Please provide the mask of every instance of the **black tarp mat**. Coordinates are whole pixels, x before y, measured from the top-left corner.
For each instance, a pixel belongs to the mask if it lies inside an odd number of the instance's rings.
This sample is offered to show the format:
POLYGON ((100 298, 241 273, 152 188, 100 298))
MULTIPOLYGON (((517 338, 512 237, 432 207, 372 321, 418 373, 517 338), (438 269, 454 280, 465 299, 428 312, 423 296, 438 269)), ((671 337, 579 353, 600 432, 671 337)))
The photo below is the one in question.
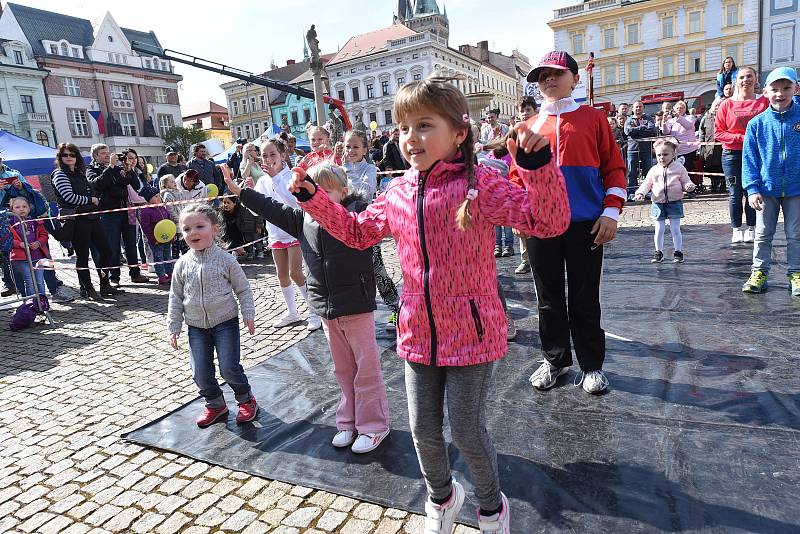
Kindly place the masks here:
MULTIPOLYGON (((785 271, 785 242, 778 227, 771 290, 763 295, 742 295, 740 288, 749 271, 752 246, 728 246, 729 230, 723 225, 684 228, 686 263, 651 265, 652 229, 625 229, 606 251, 603 285, 604 324, 608 334, 606 371, 612 386, 608 394, 592 397, 573 385, 574 369, 551 392, 535 392, 527 380, 540 360, 534 291, 529 276, 501 275, 520 332, 507 357, 497 364, 491 397, 489 430, 498 448, 502 487, 511 502, 513 532, 800 532, 800 386, 798 381, 800 300, 789 295, 785 271)), ((402 364, 393 351, 393 340, 381 335, 383 366, 393 420, 392 433, 379 449, 362 457, 331 447, 338 391, 324 337, 320 331, 247 372, 262 409, 256 423, 238 427, 231 421, 200 431, 193 422, 203 405, 199 399, 125 436, 129 440, 264 477, 321 489, 371 502, 422 513, 425 494, 408 427, 402 364)), ((465 484, 469 497, 459 520, 475 525, 475 511, 467 471, 455 447, 449 448, 456 477, 465 484)), ((498 260, 500 272, 511 273, 519 257, 498 260)), ((379 310, 376 321, 381 325, 387 312, 379 310)))

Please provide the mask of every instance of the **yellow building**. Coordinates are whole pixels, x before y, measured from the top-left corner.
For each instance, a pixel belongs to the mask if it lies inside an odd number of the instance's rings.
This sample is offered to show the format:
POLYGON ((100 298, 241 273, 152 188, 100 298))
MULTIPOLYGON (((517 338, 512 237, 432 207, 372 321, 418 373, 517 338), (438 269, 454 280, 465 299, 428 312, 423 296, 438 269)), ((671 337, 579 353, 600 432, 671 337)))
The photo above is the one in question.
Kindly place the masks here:
MULTIPOLYGON (((687 97, 702 97, 702 106, 706 107, 713 101, 716 88, 716 76, 725 57, 732 56, 737 64, 756 67, 758 59, 758 0, 591 0, 555 10, 553 19, 548 23, 554 32, 555 49, 569 51, 581 66, 585 65, 592 51, 595 55, 594 86, 595 102, 628 103, 649 96, 644 100, 659 101, 658 93, 676 93, 664 98, 677 99, 678 92, 687 97)), ((691 108, 698 105, 697 98, 687 102, 691 108)))

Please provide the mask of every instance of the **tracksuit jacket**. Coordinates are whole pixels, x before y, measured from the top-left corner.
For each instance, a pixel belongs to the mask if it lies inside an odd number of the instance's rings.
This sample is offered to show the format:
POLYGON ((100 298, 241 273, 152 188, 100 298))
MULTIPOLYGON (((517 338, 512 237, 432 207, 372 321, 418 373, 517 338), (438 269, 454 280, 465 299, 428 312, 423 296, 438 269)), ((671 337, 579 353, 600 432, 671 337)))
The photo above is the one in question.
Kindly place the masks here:
POLYGON ((396 241, 404 282, 397 328, 397 354, 411 363, 441 366, 466 366, 498 360, 507 353, 506 318, 497 290, 497 275, 493 251, 495 226, 512 226, 526 234, 544 238, 560 235, 568 227, 570 210, 563 177, 552 159, 536 170, 519 170, 527 190, 515 186, 493 169, 480 165, 475 168, 475 187, 478 197, 471 203, 472 227, 464 232, 456 227, 456 213, 468 194, 464 159, 458 156, 453 162, 439 161, 424 173, 410 168, 404 175, 393 180, 388 188, 363 212, 356 214, 331 201, 321 187, 311 196, 304 191, 298 195, 301 207, 335 238, 351 247, 364 250, 391 234, 396 241))
POLYGON ((771 106, 748 123, 744 140, 743 153, 742 185, 749 195, 760 193, 768 196, 779 197, 796 196, 800 195, 800 106, 795 98, 790 108, 783 112, 777 112, 771 106))

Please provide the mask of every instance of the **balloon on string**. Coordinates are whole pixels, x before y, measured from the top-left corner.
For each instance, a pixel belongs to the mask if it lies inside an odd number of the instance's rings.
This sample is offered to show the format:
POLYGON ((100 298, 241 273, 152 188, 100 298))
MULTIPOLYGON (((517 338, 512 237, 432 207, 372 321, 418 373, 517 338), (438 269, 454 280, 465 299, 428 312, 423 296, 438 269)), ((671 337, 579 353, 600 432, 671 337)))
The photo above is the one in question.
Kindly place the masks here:
POLYGON ((371 121, 369 126, 371 131, 376 131, 378 127, 378 126, 377 122, 373 120, 374 121, 371 121))
POLYGON ((176 225, 171 219, 163 219, 154 226, 154 234, 155 238, 158 243, 167 243, 172 241, 176 234, 176 225))
POLYGON ((207 196, 208 198, 212 198, 212 199, 217 197, 219 193, 218 187, 214 184, 209 184, 206 186, 207 196))
POLYGON ((146 166, 148 173, 152 174, 154 168, 152 164, 153 163, 147 163, 146 166))

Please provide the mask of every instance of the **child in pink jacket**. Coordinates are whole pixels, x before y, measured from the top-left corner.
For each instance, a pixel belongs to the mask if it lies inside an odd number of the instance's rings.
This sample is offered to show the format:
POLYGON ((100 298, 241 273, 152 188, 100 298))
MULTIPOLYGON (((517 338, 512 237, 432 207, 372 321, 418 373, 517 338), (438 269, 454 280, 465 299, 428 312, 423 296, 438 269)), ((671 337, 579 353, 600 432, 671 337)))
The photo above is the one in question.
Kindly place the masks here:
POLYGON ((527 189, 523 190, 487 167, 473 165, 474 142, 465 96, 447 80, 433 78, 404 85, 396 96, 393 113, 400 126, 400 148, 412 167, 360 214, 349 213, 308 180, 294 179, 289 190, 297 194, 303 209, 336 238, 353 248, 367 249, 390 234, 395 238, 404 281, 397 332, 397 353, 404 360, 410 427, 428 493, 425 533, 449 533, 465 498, 463 487, 452 478, 443 431, 444 401, 447 397, 449 421, 454 443, 460 449, 473 477, 481 531, 510 533, 508 499, 500 492, 496 452, 485 427, 485 408, 494 363, 507 352, 506 319, 497 290, 493 248, 494 226, 511 226, 529 235, 549 237, 563 233, 569 224, 569 205, 563 176, 550 158, 549 141, 520 123, 517 142, 509 141, 510 152, 515 156, 527 189))
POLYGON ((634 195, 637 200, 643 200, 648 191, 652 193, 651 217, 655 224, 655 233, 654 240, 656 249, 651 263, 661 263, 664 259, 663 250, 666 221, 669 220, 674 249, 673 263, 681 263, 685 260, 682 250, 682 237, 680 229, 680 219, 684 217, 683 202, 684 191, 689 192, 695 190, 695 185, 691 181, 685 167, 676 160, 677 141, 673 138, 661 138, 654 143, 657 162, 649 171, 646 178, 634 195))

